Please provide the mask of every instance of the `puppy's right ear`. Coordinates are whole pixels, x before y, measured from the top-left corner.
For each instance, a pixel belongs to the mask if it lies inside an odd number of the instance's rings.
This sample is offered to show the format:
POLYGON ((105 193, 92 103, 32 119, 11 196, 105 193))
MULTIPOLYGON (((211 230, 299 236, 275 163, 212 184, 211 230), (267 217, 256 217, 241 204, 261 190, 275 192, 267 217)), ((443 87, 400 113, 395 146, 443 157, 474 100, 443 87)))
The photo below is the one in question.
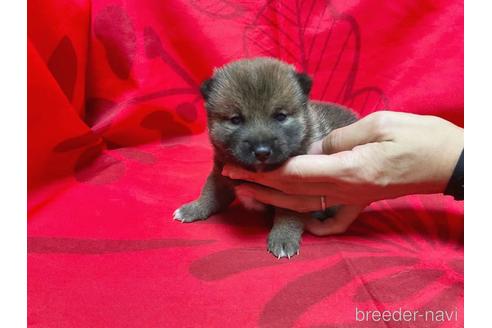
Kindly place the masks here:
POLYGON ((213 78, 211 78, 206 80, 201 84, 200 89, 201 94, 206 102, 207 101, 208 101, 210 93, 211 93, 214 83, 215 82, 213 78))

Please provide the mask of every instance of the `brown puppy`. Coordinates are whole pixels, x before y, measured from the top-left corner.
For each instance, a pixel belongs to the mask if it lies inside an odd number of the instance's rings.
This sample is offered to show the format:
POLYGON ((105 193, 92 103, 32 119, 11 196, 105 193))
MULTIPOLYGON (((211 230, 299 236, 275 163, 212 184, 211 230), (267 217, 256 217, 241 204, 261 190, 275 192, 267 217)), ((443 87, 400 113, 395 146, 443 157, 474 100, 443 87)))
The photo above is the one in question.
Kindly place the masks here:
MULTIPOLYGON (((275 169, 291 157, 306 153, 310 144, 326 136, 332 130, 353 123, 356 119, 353 113, 344 107, 330 103, 312 102, 307 99, 312 85, 309 76, 296 72, 293 66, 272 58, 257 58, 235 61, 215 70, 213 77, 204 82, 201 89, 207 111, 209 135, 214 149, 214 166, 198 199, 181 207, 175 211, 174 218, 183 222, 190 222, 207 218, 211 215, 225 209, 235 198, 233 181, 221 175, 224 163, 231 163, 253 171, 263 171, 275 169)), ((303 229, 302 214, 276 207, 273 227, 268 237, 268 249, 277 257, 290 257, 298 252, 303 229)))

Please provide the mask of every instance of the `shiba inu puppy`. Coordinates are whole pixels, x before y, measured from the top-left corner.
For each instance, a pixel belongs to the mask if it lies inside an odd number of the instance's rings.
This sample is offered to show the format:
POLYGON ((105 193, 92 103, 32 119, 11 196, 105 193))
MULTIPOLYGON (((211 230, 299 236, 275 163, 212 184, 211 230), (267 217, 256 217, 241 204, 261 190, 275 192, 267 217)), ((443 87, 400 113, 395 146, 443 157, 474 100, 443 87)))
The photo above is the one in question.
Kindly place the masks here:
MULTIPOLYGON (((211 215, 225 209, 235 199, 234 184, 241 183, 222 176, 221 171, 227 162, 252 171, 267 171, 277 168, 290 158, 297 155, 306 154, 310 144, 321 139, 334 129, 356 122, 356 116, 348 109, 337 104, 309 101, 309 95, 312 83, 308 75, 296 72, 294 67, 283 62, 272 58, 256 58, 236 61, 215 70, 213 76, 202 84, 201 89, 207 112, 209 137, 214 150, 214 165, 198 199, 177 209, 174 214, 175 219, 186 223, 207 218, 211 215)), ((285 209, 275 208, 274 224, 268 238, 268 250, 276 257, 290 257, 299 253, 300 242, 303 228, 302 214, 285 209)))

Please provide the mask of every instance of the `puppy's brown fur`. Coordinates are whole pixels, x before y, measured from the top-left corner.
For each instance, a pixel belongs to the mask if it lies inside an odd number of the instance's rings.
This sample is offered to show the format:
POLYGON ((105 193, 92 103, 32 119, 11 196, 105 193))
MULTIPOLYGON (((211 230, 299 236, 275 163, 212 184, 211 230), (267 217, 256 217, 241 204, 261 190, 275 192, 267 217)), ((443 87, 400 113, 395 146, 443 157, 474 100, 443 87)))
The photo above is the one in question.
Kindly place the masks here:
MULTIPOLYGON (((202 84, 202 92, 207 110, 209 134, 214 150, 214 166, 198 199, 179 208, 173 217, 183 222, 192 222, 199 219, 206 219, 211 215, 226 208, 235 199, 233 181, 220 174, 225 163, 232 163, 253 171, 274 169, 282 164, 290 157, 306 153, 310 144, 322 138, 334 129, 353 123, 357 119, 350 110, 335 104, 309 101, 308 97, 311 87, 311 79, 305 74, 297 73, 292 66, 273 58, 255 58, 236 61, 214 71, 213 77, 202 84)), ((298 253, 300 240, 303 231, 302 214, 287 210, 276 208, 275 212, 274 225, 268 237, 268 248, 277 257, 289 257, 298 253)))

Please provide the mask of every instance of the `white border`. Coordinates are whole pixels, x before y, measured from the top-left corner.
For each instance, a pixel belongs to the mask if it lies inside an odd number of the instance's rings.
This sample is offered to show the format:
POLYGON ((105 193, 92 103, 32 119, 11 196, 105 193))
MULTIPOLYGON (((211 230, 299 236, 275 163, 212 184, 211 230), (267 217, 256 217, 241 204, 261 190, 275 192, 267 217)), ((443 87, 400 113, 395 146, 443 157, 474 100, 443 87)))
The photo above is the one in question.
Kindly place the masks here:
MULTIPOLYGON (((492 111, 492 72, 490 62, 492 58, 491 35, 492 27, 490 15, 491 4, 487 2, 467 1, 465 7, 465 116, 466 130, 465 143, 467 151, 466 162, 465 264, 465 322, 470 327, 480 327, 490 321, 489 299, 492 294, 491 286, 492 274, 491 266, 492 212, 489 205, 492 201, 491 196, 491 179, 492 161, 490 160, 492 123, 490 112, 492 111)), ((2 315, 0 317, 1 327, 23 327, 27 326, 26 309, 27 294, 26 279, 26 82, 26 1, 11 1, 4 3, 0 11, 0 17, 2 38, 1 79, 2 110, 0 134, 2 156, 0 173, 1 225, 0 246, 2 250, 2 267, 0 281, 2 315)))
POLYGON ((484 327, 490 325, 492 309, 490 307, 492 272, 491 267, 492 213, 490 204, 492 203, 491 190, 491 177, 492 163, 491 159, 492 127, 491 115, 492 107, 492 85, 491 78, 492 74, 491 65, 492 56, 491 35, 492 27, 490 14, 492 5, 485 1, 467 1, 465 7, 465 146, 466 150, 465 163, 465 279, 465 322, 468 327, 484 327))
POLYGON ((26 52, 27 17, 26 2, 22 0, 3 2, 0 9, 1 35, 2 48, 0 61, 1 87, 1 113, 0 120, 1 124, 0 133, 1 150, 0 171, 0 207, 2 215, 0 217, 0 247, 2 251, 0 277, 1 304, 0 327, 25 327, 27 323, 26 303, 27 299, 26 268, 26 225, 27 221, 26 214, 27 135, 26 60, 27 56, 26 52))

